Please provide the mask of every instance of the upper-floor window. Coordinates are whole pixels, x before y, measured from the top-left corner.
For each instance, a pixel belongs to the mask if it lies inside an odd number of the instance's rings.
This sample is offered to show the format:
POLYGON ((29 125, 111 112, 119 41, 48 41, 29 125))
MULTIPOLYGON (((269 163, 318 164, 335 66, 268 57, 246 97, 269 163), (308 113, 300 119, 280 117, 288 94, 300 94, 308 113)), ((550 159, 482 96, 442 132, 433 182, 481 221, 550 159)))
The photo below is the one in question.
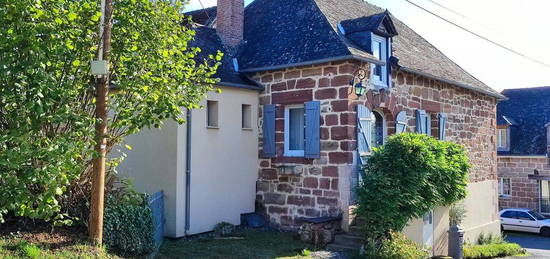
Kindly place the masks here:
POLYGON ((504 150, 508 149, 509 145, 509 136, 508 131, 509 133, 508 127, 504 128, 498 128, 497 131, 497 148, 500 150, 504 150))
POLYGON ((304 105, 290 105, 285 107, 284 124, 284 152, 285 156, 296 157, 300 157, 304 156, 305 140, 305 110, 304 105))
MULTIPOLYGON (((372 50, 373 55, 381 61, 385 62, 388 60, 389 50, 388 43, 388 39, 374 34, 372 34, 371 40, 372 40, 371 44, 372 50)), ((385 87, 383 86, 388 86, 388 72, 387 68, 388 64, 382 65, 373 64, 371 67, 371 77, 372 81, 375 85, 385 87)))
POLYGON ((511 179, 509 178, 500 178, 499 181, 499 195, 502 196, 510 196, 512 192, 512 186, 511 179))
POLYGON ((211 100, 207 100, 207 127, 210 128, 217 128, 219 127, 218 116, 218 101, 211 100))

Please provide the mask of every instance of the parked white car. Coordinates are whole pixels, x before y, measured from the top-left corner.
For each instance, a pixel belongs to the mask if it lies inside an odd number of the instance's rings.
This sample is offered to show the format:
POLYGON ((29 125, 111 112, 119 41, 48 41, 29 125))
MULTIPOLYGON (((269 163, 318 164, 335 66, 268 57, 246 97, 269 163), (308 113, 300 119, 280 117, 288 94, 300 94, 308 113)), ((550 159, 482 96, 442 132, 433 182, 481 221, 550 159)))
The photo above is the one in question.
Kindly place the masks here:
POLYGON ((526 232, 537 233, 550 237, 550 219, 545 218, 544 216, 539 213, 529 209, 504 209, 499 212, 501 224, 501 229, 506 230, 526 232))

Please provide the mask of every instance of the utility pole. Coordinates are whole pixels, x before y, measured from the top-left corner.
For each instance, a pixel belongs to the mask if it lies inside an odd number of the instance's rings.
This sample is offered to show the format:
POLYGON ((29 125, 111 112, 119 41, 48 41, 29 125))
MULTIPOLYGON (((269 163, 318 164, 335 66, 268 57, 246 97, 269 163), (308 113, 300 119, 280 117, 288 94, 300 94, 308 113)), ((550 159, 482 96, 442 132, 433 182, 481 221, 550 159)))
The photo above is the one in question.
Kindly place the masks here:
MULTIPOLYGON (((103 229, 104 201, 105 169, 107 138, 107 126, 108 122, 107 113, 107 106, 109 86, 109 75, 108 68, 111 43, 111 24, 113 9, 112 0, 101 0, 101 8, 102 14, 100 28, 100 41, 98 52, 98 62, 103 68, 104 73, 95 73, 99 76, 96 80, 96 105, 95 114, 97 122, 95 128, 96 145, 95 149, 99 156, 94 158, 93 165, 91 209, 90 213, 89 230, 90 239, 94 245, 102 245, 103 229)), ((92 63, 92 71, 94 71, 94 66, 92 63)))

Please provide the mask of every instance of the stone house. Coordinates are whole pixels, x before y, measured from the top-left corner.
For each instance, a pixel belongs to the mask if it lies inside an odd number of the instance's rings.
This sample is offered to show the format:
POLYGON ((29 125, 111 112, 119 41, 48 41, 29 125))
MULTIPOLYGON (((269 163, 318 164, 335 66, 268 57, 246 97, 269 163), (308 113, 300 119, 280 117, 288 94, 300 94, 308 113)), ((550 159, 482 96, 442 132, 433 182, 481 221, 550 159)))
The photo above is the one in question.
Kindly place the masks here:
POLYGON ((550 100, 550 87, 537 87, 539 88, 509 89, 502 92, 508 99, 500 102, 497 107, 497 136, 499 191, 499 209, 512 208, 528 208, 550 216, 550 100))
MULTIPOLYGON (((202 170, 200 174, 191 173, 191 190, 209 190, 220 208, 210 209, 209 200, 193 193, 179 192, 183 187, 171 186, 175 193, 166 194, 175 203, 171 226, 180 226, 185 214, 180 208, 186 207, 186 199, 192 199, 190 210, 210 214, 206 223, 196 213, 190 224, 204 226, 200 230, 213 227, 213 219, 236 222, 236 214, 230 216, 223 209, 239 203, 235 199, 224 205, 232 192, 243 193, 244 189, 254 188, 253 201, 245 198, 246 205, 239 206, 240 213, 255 212, 264 214, 272 225, 285 229, 296 230, 304 218, 341 217, 341 227, 348 231, 351 219, 350 210, 353 206, 353 189, 359 179, 358 169, 373 146, 382 145, 389 135, 404 132, 418 132, 462 144, 467 148, 473 166, 470 172, 469 195, 464 202, 469 212, 464 224, 467 239, 473 240, 481 232, 499 232, 496 162, 496 104, 503 96, 472 76, 415 32, 388 12, 361 0, 256 0, 245 8, 242 0, 218 0, 218 7, 191 12, 196 34, 195 44, 209 54, 221 49, 225 54, 219 74, 222 93, 209 95, 206 102, 206 111, 192 110, 193 122, 204 120, 204 125, 194 126, 190 134, 195 146, 207 145, 192 158, 227 156, 234 158, 220 163, 207 159, 190 163, 209 166, 207 171, 195 166, 193 170, 202 170), (256 101, 246 101, 251 105, 252 117, 247 141, 252 136, 256 140, 239 144, 225 141, 233 134, 240 136, 242 132, 227 133, 223 138, 219 136, 224 128, 238 128, 251 117, 238 105, 224 106, 222 101, 230 99, 240 102, 238 93, 255 95, 256 101), (225 111, 229 117, 218 130, 209 128, 208 121, 213 117, 222 120, 223 113, 211 115, 210 100, 220 100, 215 111, 225 111), (237 163, 251 158, 255 161, 254 169, 248 163, 240 169, 237 163), (218 191, 212 182, 228 184, 218 191), (242 185, 229 180, 241 176, 242 185), (249 158, 251 144, 256 153, 249 158), (209 179, 195 182, 194 177, 209 179), (249 187, 251 177, 255 184, 249 187), (216 155, 208 154, 215 149, 216 155)), ((422 218, 411 222, 405 231, 409 238, 433 248, 435 253, 446 253, 448 222, 448 208, 438 208, 422 218)), ((188 173, 185 165, 170 170, 169 176, 178 179, 188 173)), ((177 139, 187 131, 177 129, 176 136, 164 136, 177 139)), ((177 230, 172 237, 195 233, 177 230)), ((142 160, 138 148, 134 148, 136 160, 142 160)), ((148 161, 158 166, 163 167, 163 163, 148 161)), ((177 184, 185 186, 185 181, 176 180, 177 184)), ((149 143, 142 148, 150 149, 149 143)))

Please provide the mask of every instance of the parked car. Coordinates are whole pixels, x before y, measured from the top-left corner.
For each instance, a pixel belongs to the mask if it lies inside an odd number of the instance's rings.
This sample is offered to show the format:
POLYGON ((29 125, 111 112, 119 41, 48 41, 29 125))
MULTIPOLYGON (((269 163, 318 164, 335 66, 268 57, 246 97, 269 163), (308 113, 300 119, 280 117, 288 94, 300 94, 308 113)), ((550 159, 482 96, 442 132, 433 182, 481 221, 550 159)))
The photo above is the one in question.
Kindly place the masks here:
POLYGON ((499 212, 501 223, 501 230, 521 231, 522 232, 538 233, 545 236, 550 237, 550 219, 548 219, 539 213, 529 209, 504 209, 499 212))

